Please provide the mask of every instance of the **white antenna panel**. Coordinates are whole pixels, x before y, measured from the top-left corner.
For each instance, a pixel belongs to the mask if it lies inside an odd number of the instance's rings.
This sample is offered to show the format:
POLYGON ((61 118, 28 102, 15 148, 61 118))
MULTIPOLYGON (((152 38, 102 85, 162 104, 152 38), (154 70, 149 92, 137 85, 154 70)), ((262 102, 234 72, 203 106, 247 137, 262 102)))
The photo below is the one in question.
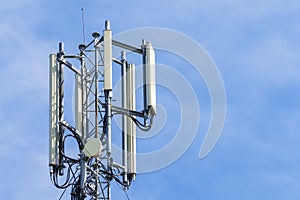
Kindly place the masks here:
POLYGON ((56 63, 56 55, 54 54, 50 54, 49 59, 50 74, 49 75, 49 87, 50 85, 49 92, 49 98, 50 96, 49 103, 50 109, 49 118, 49 165, 58 165, 58 151, 59 133, 57 124, 58 116, 58 78, 57 80, 58 75, 58 71, 56 63))
POLYGON ((86 100, 86 86, 87 85, 83 84, 81 75, 76 74, 75 77, 75 105, 74 103, 75 109, 74 108, 75 114, 75 124, 76 130, 81 133, 80 137, 81 135, 82 140, 85 140, 85 136, 84 134, 85 132, 86 122, 85 118, 83 114, 83 102, 87 101, 86 100))
POLYGON ((152 115, 156 115, 156 87, 155 68, 155 53, 151 43, 147 42, 145 46, 145 52, 143 61, 144 63, 143 67, 144 87, 144 93, 145 91, 144 98, 144 102, 147 110, 148 108, 152 114, 152 115))
MULTIPOLYGON (((136 126, 132 119, 126 116, 127 122, 126 121, 127 129, 126 127, 127 133, 127 149, 128 169, 128 173, 132 174, 136 174, 136 126)), ((131 110, 135 110, 136 109, 135 86, 135 65, 133 64, 129 64, 126 70, 126 98, 127 102, 126 103, 126 107, 131 110)))
POLYGON ((104 41, 103 40, 104 65, 104 89, 107 90, 112 90, 112 33, 109 26, 109 22, 106 22, 106 28, 103 32, 104 36, 103 35, 104 41))

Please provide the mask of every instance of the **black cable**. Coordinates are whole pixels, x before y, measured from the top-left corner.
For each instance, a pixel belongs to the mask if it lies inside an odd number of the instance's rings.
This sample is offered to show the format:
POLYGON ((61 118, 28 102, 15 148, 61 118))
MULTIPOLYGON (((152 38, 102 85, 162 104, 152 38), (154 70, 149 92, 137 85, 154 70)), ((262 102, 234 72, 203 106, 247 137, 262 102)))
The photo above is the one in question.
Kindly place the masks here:
POLYGON ((65 123, 60 122, 59 124, 66 128, 67 129, 72 133, 73 133, 74 137, 76 140, 78 144, 80 150, 82 150, 84 147, 83 143, 80 137, 76 132, 76 129, 67 123, 67 125, 63 124, 65 123))
POLYGON ((62 148, 60 153, 63 155, 64 159, 69 160, 64 163, 67 163, 68 167, 66 171, 66 176, 64 182, 60 184, 59 181, 58 175, 59 171, 58 170, 60 169, 55 169, 54 173, 52 175, 53 183, 57 188, 61 189, 65 189, 65 190, 60 198, 61 199, 65 192, 68 187, 72 186, 72 188, 74 187, 74 183, 78 178, 78 176, 76 177, 78 170, 76 166, 76 171, 73 171, 73 169, 74 165, 78 163, 78 160, 76 160, 65 155, 64 154, 64 147, 65 139, 68 137, 75 137, 72 135, 68 135, 64 137, 63 136, 62 148))
POLYGON ((68 188, 71 184, 69 184, 70 180, 70 177, 68 172, 67 175, 65 182, 63 184, 59 184, 58 182, 58 178, 57 175, 59 174, 53 174, 53 179, 55 187, 59 188, 60 189, 64 189, 68 188))
POLYGON ((143 124, 131 115, 126 113, 116 111, 111 115, 116 115, 118 114, 125 115, 131 118, 133 121, 137 126, 137 127, 143 131, 149 131, 151 129, 153 122, 153 115, 150 115, 150 123, 147 125, 143 124))
POLYGON ((59 200, 61 200, 65 193, 67 189, 68 188, 65 188, 60 197, 59 200))
POLYGON ((63 184, 59 184, 58 181, 57 173, 55 176, 54 174, 54 182, 56 187, 60 189, 64 189, 70 186, 71 185, 70 182, 71 178, 70 180, 70 172, 68 168, 67 175, 67 176, 64 183, 63 184))
POLYGON ((135 118, 131 116, 130 117, 137 126, 138 128, 144 131, 149 131, 150 130, 152 126, 152 121, 149 125, 145 125, 143 124, 135 118))
POLYGON ((62 157, 64 157, 72 162, 77 163, 81 160, 77 159, 76 159, 66 156, 64 152, 65 152, 65 147, 64 149, 65 145, 65 141, 68 137, 72 137, 76 139, 77 142, 76 136, 75 138, 74 136, 69 134, 69 135, 64 136, 62 143, 62 148, 60 153, 64 156, 62 157))
POLYGON ((126 190, 123 188, 118 184, 117 184, 120 188, 121 189, 122 189, 127 199, 128 200, 130 200, 126 190))

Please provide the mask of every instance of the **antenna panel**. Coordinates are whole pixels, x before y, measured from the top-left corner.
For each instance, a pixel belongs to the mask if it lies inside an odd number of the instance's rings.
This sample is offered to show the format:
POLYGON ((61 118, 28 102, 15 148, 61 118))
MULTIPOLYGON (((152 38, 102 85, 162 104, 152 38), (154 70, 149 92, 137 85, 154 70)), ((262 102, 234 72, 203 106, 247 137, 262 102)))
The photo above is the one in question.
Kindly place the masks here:
POLYGON ((83 82, 81 75, 76 74, 75 77, 75 100, 74 104, 75 110, 74 108, 75 114, 75 124, 76 130, 82 134, 80 135, 83 141, 85 141, 85 134, 86 122, 85 118, 83 114, 83 103, 86 102, 86 86, 83 82))
MULTIPOLYGON (((111 30, 107 29, 103 31, 104 37, 103 47, 104 55, 104 89, 107 90, 112 90, 112 34, 111 30)), ((109 28, 108 26, 107 28, 109 28)))
POLYGON ((144 88, 144 99, 145 109, 149 109, 153 116, 154 115, 156 114, 156 87, 155 68, 155 53, 151 43, 147 42, 144 48, 145 48, 145 52, 143 56, 143 68, 144 88))
MULTIPOLYGON (((127 155, 128 163, 128 169, 127 169, 129 174, 136 174, 136 126, 132 119, 128 117, 126 117, 127 121, 126 123, 127 125, 126 131, 127 129, 127 149, 128 157, 127 155)), ((134 110, 136 109, 135 88, 135 65, 133 64, 129 64, 126 70, 126 98, 127 102, 126 103, 126 107, 130 110, 134 110)))
POLYGON ((49 103, 50 108, 49 111, 49 160, 49 164, 50 166, 54 166, 58 165, 58 154, 59 132, 57 124, 58 118, 58 95, 59 97, 58 90, 58 70, 56 62, 56 55, 54 54, 50 54, 49 59, 49 66, 50 70, 49 77, 49 87, 50 85, 49 92, 49 98, 50 96, 49 103))

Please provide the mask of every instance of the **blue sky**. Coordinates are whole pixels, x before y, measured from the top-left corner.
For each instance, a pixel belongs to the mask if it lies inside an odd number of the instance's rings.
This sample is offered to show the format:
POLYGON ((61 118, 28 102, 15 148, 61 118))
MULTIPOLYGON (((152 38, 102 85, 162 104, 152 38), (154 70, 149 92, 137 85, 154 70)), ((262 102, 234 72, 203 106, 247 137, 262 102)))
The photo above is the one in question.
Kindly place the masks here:
MULTIPOLYGON (((1 131, 0 138, 1 182, 0 193, 2 199, 58 199, 60 191, 51 184, 48 172, 48 55, 57 51, 57 42, 64 41, 69 53, 77 53, 77 47, 82 41, 81 7, 85 9, 86 34, 102 30, 105 19, 110 19, 114 33, 142 27, 159 27, 173 29, 191 37, 206 49, 218 67, 225 85, 227 98, 227 112, 225 125, 219 141, 211 153, 201 161, 198 157, 199 149, 208 126, 210 115, 209 95, 201 77, 195 78, 190 71, 182 71, 185 77, 190 81, 198 99, 201 112, 201 118, 197 135, 193 143, 183 156, 171 165, 159 171, 139 175, 128 192, 130 199, 213 199, 299 199, 300 195, 299 149, 300 137, 299 133, 300 127, 300 60, 299 56, 300 42, 299 2, 295 0, 260 0, 250 0, 180 1, 107 1, 98 0, 78 1, 11 0, 0 4, 0 43, 1 47, 0 62, 0 73, 2 84, 2 94, 0 98, 0 119, 1 131)), ((177 128, 178 118, 172 116, 172 109, 165 104, 168 116, 162 135, 177 128)), ((157 54, 163 64, 169 64, 181 73, 180 66, 188 64, 181 60, 176 65, 170 55, 157 54)), ((113 199, 126 199, 123 193, 114 185, 113 199)), ((166 92, 158 100, 161 104, 174 97, 166 92)), ((167 135, 163 139, 170 140, 171 136, 167 135)))

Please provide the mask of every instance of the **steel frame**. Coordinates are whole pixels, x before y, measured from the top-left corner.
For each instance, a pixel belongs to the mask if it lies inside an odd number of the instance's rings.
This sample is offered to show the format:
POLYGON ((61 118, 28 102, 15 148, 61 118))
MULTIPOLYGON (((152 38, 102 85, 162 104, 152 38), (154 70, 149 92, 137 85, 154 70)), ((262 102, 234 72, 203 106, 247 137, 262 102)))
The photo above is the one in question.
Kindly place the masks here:
MULTIPOLYGON (((50 163, 50 172, 55 186, 64 190, 61 197, 64 195, 66 190, 71 186, 71 200, 93 199, 110 200, 111 196, 110 185, 112 180, 114 180, 123 187, 124 190, 128 189, 131 182, 128 178, 134 177, 136 174, 127 174, 127 163, 118 164, 113 162, 111 148, 111 124, 113 112, 123 115, 123 119, 132 120, 132 128, 135 128, 134 123, 144 130, 151 128, 153 115, 152 116, 149 108, 139 112, 124 107, 125 97, 123 96, 123 103, 122 107, 112 106, 112 100, 113 90, 106 86, 105 77, 105 64, 114 62, 121 65, 123 76, 129 65, 123 52, 121 62, 111 57, 107 62, 107 51, 112 51, 111 47, 105 50, 105 33, 101 38, 99 33, 96 32, 91 35, 95 38, 87 45, 83 44, 79 45, 80 55, 69 55, 65 53, 63 43, 59 43, 59 51, 56 56, 57 80, 58 93, 57 100, 57 114, 58 114, 56 127, 59 140, 57 150, 58 154, 57 163, 50 163), (64 118, 64 73, 65 67, 74 72, 78 86, 78 105, 79 113, 75 122, 75 127, 71 126, 64 118), (84 146, 90 138, 97 138, 101 141, 102 147, 101 153, 99 157, 86 157, 83 151, 84 146), (64 142, 67 137, 74 137, 78 143, 80 152, 78 159, 71 158, 64 154, 64 142), (75 60, 80 60, 80 67, 79 69, 68 61, 75 60), (64 174, 66 177, 64 184, 59 184, 59 180, 64 174), (138 121, 135 117, 144 118, 144 124, 138 121), (146 123, 150 118, 150 124, 146 123), (66 130, 72 133, 67 134, 66 130)), ((111 44, 134 52, 140 54, 144 54, 144 50, 110 39, 111 44)), ((105 31, 110 31, 109 22, 106 22, 105 31)), ((123 151, 125 158, 128 153, 124 146, 123 151)), ((123 137, 127 138, 126 131, 123 130, 123 137)), ((123 94, 126 88, 123 84, 123 94)))

